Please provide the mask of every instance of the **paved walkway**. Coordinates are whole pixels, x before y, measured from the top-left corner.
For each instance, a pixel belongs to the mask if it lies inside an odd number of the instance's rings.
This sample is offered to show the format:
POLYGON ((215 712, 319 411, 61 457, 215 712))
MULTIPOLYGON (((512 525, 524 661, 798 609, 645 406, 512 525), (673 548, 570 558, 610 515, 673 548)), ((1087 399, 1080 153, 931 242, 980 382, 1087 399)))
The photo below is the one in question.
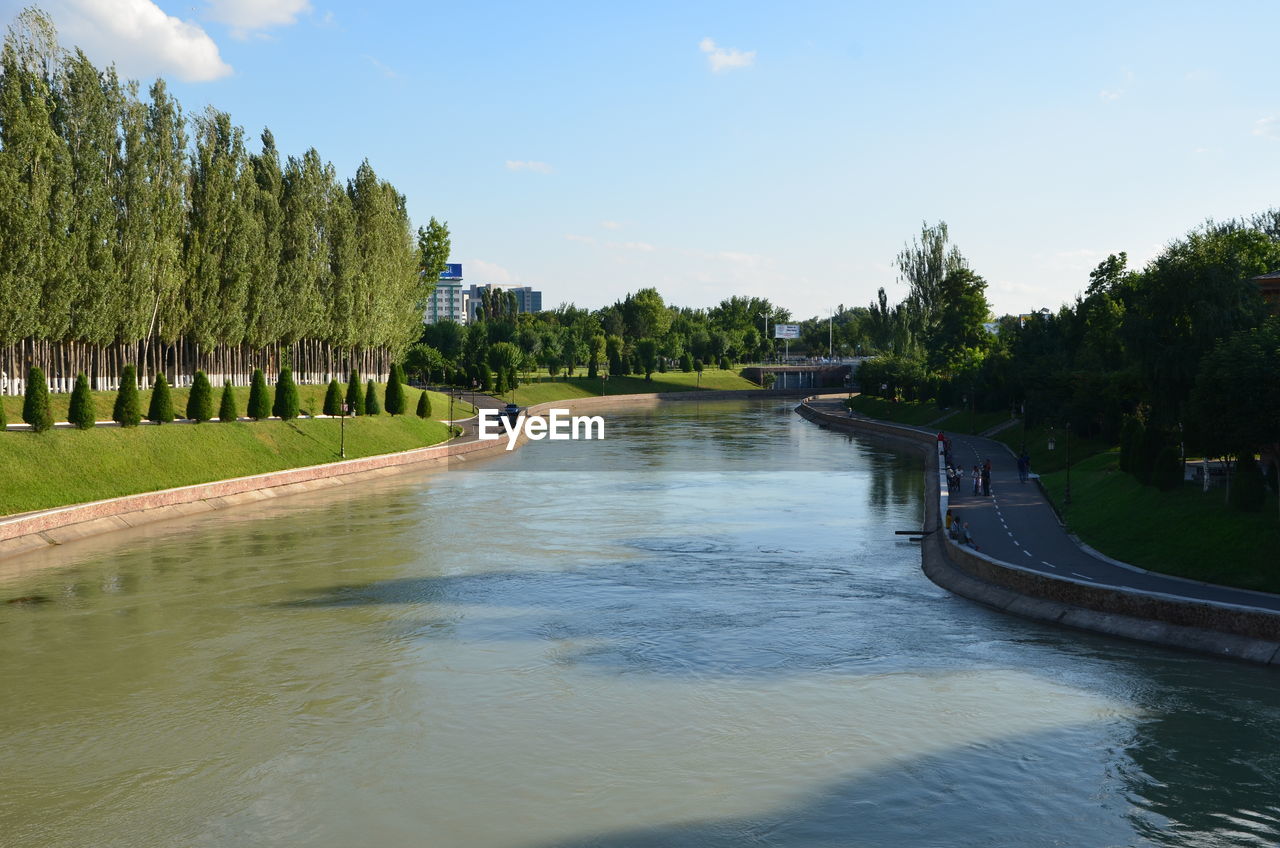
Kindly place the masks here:
MULTIPOLYGON (((944 498, 942 513, 949 507, 961 522, 967 522, 979 551, 996 559, 1060 577, 1181 597, 1280 611, 1280 595, 1231 588, 1172 577, 1101 559, 1080 547, 1065 530, 1036 482, 1019 483, 1015 458, 1003 443, 981 437, 943 431, 952 442, 953 459, 966 473, 958 493, 944 498), (988 457, 992 462, 992 496, 973 495, 971 475, 973 465, 981 465, 988 457)), ((813 407, 828 413, 842 409, 837 402, 816 402, 813 407)), ((927 428, 912 428, 927 433, 927 428)))

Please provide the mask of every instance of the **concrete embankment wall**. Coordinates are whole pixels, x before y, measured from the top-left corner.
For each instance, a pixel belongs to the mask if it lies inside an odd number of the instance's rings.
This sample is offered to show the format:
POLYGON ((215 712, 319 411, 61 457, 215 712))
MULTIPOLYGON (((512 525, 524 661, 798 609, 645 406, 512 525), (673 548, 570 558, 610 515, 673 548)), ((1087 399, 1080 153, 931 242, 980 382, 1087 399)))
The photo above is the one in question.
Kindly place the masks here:
POLYGON ((998 560, 952 541, 941 529, 940 504, 941 480, 937 470, 936 435, 896 425, 823 412, 802 404, 798 411, 803 417, 828 428, 874 436, 921 453, 926 463, 926 512, 924 530, 933 531, 922 543, 923 571, 934 583, 958 595, 1016 615, 1109 635, 1266 664, 1280 665, 1280 614, 1255 608, 1193 600, 1170 595, 1100 585, 1056 576, 998 560))
MULTIPOLYGON (((418 470, 500 454, 506 450, 506 439, 499 440, 454 442, 414 450, 286 470, 128 496, 7 517, 0 520, 0 559, 100 534, 173 518, 249 504, 267 499, 359 482, 407 471, 418 470)), ((653 407, 672 401, 715 401, 739 399, 779 399, 804 397, 812 390, 787 391, 751 390, 686 392, 577 398, 539 404, 528 409, 534 414, 557 408, 583 412, 653 407)))

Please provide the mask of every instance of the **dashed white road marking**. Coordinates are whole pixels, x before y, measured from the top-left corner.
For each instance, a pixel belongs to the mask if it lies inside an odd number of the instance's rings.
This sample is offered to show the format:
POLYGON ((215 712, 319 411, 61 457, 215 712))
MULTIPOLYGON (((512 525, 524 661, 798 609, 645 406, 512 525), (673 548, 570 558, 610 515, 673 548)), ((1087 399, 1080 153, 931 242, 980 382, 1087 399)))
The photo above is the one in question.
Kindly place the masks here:
POLYGON ((1091 581, 1092 582, 1097 582, 1091 577, 1075 572, 1071 572, 1072 575, 1079 578, 1091 581))
POLYGON ((1032 555, 1029 551, 1025 550, 1024 549, 1023 553, 1029 557, 1033 556, 1032 555))

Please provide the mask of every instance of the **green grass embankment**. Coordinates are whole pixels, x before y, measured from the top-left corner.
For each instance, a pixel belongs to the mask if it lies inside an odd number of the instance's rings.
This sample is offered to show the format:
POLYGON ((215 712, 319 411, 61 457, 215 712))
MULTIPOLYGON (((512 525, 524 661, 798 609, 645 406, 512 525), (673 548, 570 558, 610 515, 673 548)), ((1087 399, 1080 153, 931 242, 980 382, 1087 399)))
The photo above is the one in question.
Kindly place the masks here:
MULTIPOLYGON (((1050 429, 1045 427, 1032 428, 1024 431, 1020 424, 991 437, 1009 446, 1016 455, 1025 444, 1032 463, 1032 472, 1046 474, 1064 470, 1067 464, 1068 450, 1065 430, 1061 428, 1050 429), (1052 432, 1055 443, 1055 450, 1048 450, 1048 440, 1052 432)), ((1079 438, 1072 434, 1069 447, 1069 453, 1073 466, 1088 458, 1112 449, 1113 445, 1105 441, 1079 438)))
MULTIPOLYGON (((332 419, 303 419, 289 422, 274 421, 185 425, 145 425, 135 428, 99 427, 84 431, 61 429, 43 433, 9 432, 0 435, 0 515, 16 513, 267 472, 338 461, 340 421, 332 419)), ((385 415, 346 419, 346 454, 349 459, 403 451, 438 443, 449 438, 448 426, 437 421, 385 415)))
MULTIPOLYGON (((759 389, 759 386, 732 370, 705 369, 699 384, 697 372, 681 372, 653 373, 651 381, 646 381, 643 376, 611 376, 605 381, 603 394, 614 395, 705 390, 742 390, 759 389)), ((518 389, 503 396, 523 406, 572 398, 598 396, 602 394, 602 381, 598 378, 575 377, 544 382, 523 383, 518 389)))
MULTIPOLYGON (((321 414, 327 385, 300 385, 298 389, 301 410, 305 413, 321 414)), ((92 392, 97 419, 101 421, 110 420, 116 396, 115 391, 92 392)), ((19 396, 4 396, 0 401, 4 407, 8 423, 15 424, 22 422, 23 397, 19 396)), ((50 394, 50 405, 55 422, 66 422, 71 394, 67 393, 50 394)), ((449 400, 447 395, 430 391, 433 419, 445 419, 449 413, 449 400)), ((184 417, 190 388, 171 388, 174 412, 179 418, 184 417)), ((246 413, 250 387, 232 387, 237 400, 237 408, 242 418, 246 413)), ((421 390, 405 386, 407 412, 411 414, 415 411, 421 390)), ((454 418, 459 419, 474 415, 474 406, 454 400, 454 418)), ((150 401, 151 389, 140 390, 140 409, 145 417, 150 401)), ((216 413, 221 398, 222 386, 215 386, 213 406, 216 413)), ((385 384, 378 384, 378 398, 381 406, 385 396, 385 384)), ((274 386, 268 386, 269 393, 274 399, 274 386)), ((345 398, 346 385, 341 384, 345 398)))
POLYGON ((1064 506, 1066 471, 1056 471, 1042 477, 1046 490, 1065 517, 1069 528, 1088 544, 1111 557, 1143 568, 1207 582, 1270 592, 1280 592, 1280 524, 1275 497, 1269 494, 1261 512, 1247 514, 1226 507, 1224 488, 1211 489, 1207 494, 1189 482, 1168 493, 1139 483, 1133 476, 1119 471, 1119 453, 1110 450, 1076 462, 1073 445, 1070 506, 1064 506))
POLYGON ((1009 419, 1006 412, 981 412, 973 413, 966 409, 953 408, 944 409, 931 402, 907 401, 891 401, 857 394, 852 400, 854 410, 864 415, 886 421, 914 426, 932 426, 938 429, 957 433, 978 434, 1009 419))

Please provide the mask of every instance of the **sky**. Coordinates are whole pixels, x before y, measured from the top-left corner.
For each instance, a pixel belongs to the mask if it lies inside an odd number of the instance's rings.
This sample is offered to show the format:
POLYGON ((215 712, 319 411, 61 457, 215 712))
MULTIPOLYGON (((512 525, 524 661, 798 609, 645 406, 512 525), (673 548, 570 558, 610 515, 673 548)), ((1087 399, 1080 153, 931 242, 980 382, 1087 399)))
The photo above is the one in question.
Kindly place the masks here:
MULTIPOLYGON (((406 196, 415 227, 433 216, 449 222, 454 256, 469 282, 520 282, 543 290, 544 303, 602 307, 641 287, 655 286, 670 304, 708 307, 733 294, 766 297, 800 317, 825 316, 839 305, 867 305, 883 285, 893 303, 906 294, 893 260, 925 223, 947 222, 952 240, 984 279, 996 315, 1059 307, 1085 288, 1089 270, 1111 252, 1125 251, 1139 268, 1169 242, 1207 220, 1245 216, 1280 205, 1280 95, 1273 51, 1280 8, 1275 2, 882 3, 832 2, 465 3, 292 0, 44 0, 64 42, 144 83, 163 75, 189 114, 215 105, 254 137, 269 126, 286 156, 314 147, 348 177, 365 158, 406 196)), ((26 3, 0 0, 0 17, 9 22, 26 3)))

